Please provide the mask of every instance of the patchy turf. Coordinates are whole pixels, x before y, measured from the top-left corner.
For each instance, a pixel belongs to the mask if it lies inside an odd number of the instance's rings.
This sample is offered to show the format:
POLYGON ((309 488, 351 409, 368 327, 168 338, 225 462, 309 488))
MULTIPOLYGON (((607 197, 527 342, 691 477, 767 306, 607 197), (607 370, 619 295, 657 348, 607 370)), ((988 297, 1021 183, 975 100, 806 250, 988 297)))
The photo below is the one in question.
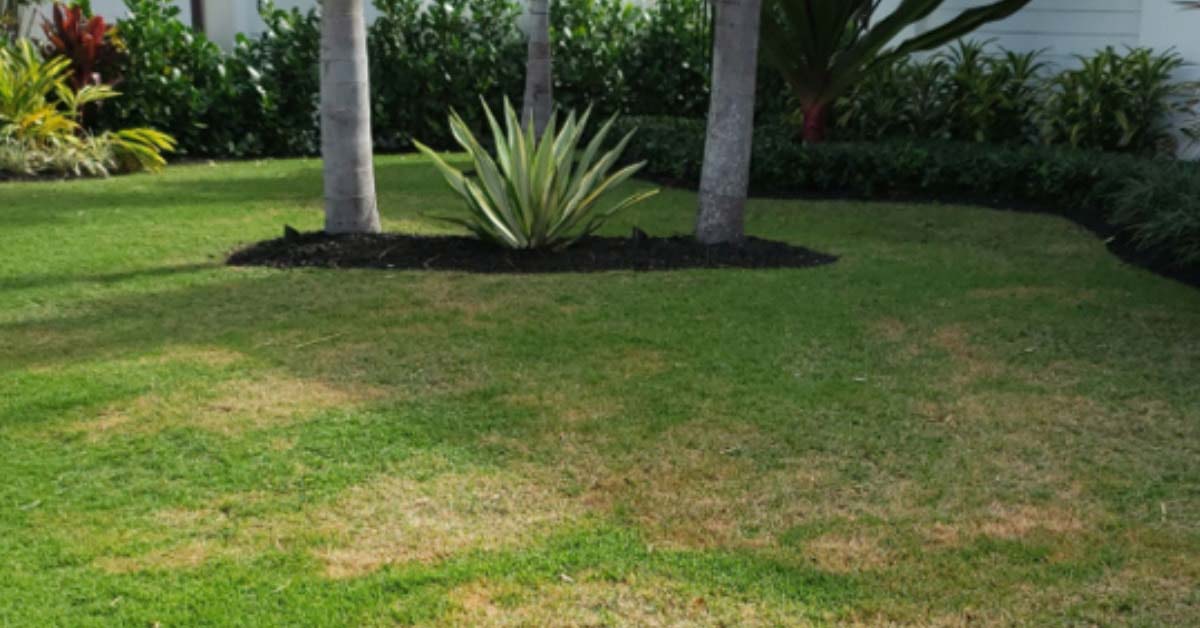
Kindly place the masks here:
MULTIPOLYGON (((13 625, 411 625, 1196 624, 1200 613, 1200 292, 1121 264, 1092 235, 1061 219, 960 207, 758 200, 748 210, 752 235, 838 253, 839 263, 815 268, 526 275, 226 267, 230 251, 277 234, 285 223, 312 230, 321 224, 318 162, 284 161, 170 168, 167 174, 100 181, 0 184, 0 620, 13 625)), ((457 205, 420 158, 390 156, 379 161, 380 196, 388 230, 451 236, 423 215, 455 212, 457 205)), ((674 189, 627 214, 607 236, 640 228, 657 237, 688 230, 695 198, 674 189)))

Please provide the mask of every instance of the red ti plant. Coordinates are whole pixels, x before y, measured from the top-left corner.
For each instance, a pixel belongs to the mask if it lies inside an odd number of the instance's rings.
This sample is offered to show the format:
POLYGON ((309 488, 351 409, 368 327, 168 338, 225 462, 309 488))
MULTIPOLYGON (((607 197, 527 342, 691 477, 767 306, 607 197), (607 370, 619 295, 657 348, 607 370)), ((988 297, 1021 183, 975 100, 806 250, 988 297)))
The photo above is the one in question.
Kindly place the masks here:
POLYGON ((53 7, 52 18, 43 20, 42 28, 47 41, 44 52, 47 57, 61 56, 70 60, 72 65, 72 86, 75 92, 88 85, 114 84, 118 81, 115 72, 122 51, 114 30, 99 16, 87 17, 82 6, 76 4, 66 5, 56 1, 53 7))

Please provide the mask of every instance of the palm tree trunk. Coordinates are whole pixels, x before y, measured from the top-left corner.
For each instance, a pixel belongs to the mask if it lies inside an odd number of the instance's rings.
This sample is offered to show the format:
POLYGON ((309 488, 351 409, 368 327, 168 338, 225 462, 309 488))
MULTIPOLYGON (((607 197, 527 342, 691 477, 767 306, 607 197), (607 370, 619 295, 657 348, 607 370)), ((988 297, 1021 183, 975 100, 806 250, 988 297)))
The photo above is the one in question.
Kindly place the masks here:
POLYGON ((697 240, 706 244, 731 242, 738 243, 744 238, 744 211, 748 187, 753 130, 761 0, 717 0, 712 89, 696 231, 697 240))
POLYGON ((324 0, 321 29, 321 136, 325 193, 326 233, 356 233, 379 232, 381 228, 377 207, 373 165, 369 82, 363 0, 324 0))
POLYGON ((536 134, 541 135, 553 110, 552 87, 552 59, 550 43, 549 0, 529 0, 530 27, 525 91, 522 112, 523 123, 527 125, 532 123, 536 134))

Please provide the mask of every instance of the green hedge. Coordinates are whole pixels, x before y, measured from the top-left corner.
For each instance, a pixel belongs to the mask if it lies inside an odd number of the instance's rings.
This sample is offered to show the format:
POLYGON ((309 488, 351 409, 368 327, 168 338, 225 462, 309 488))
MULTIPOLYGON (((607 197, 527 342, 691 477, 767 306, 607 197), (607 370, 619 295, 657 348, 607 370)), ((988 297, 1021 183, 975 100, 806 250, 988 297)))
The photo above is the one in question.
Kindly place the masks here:
MULTIPOLYGON (((907 142, 833 143, 806 147, 793 140, 791 128, 763 124, 756 130, 751 176, 752 193, 765 196, 842 196, 873 199, 929 199, 976 202, 996 206, 1024 208, 1063 215, 1113 237, 1120 251, 1156 268, 1190 272, 1200 271, 1200 164, 1044 146, 1002 146, 968 143, 927 143, 907 142)), ((624 130, 639 129, 624 159, 648 162, 643 174, 693 187, 700 177, 704 145, 704 122, 672 118, 627 118, 619 122, 624 130)))
POLYGON ((1176 80, 1176 72, 1187 63, 1174 49, 1158 52, 1144 48, 1115 49, 1110 46, 1079 58, 1077 67, 1057 68, 1045 62, 1043 51, 1017 53, 980 42, 962 41, 933 56, 907 58, 877 69, 853 87, 836 105, 832 139, 847 141, 919 138, 1001 144, 1057 144, 1092 150, 1149 154, 1173 152, 1180 142, 1196 135, 1198 85, 1176 80))
MULTIPOLYGON (((227 53, 179 21, 180 9, 165 0, 125 0, 130 15, 116 23, 128 49, 120 64, 122 100, 102 112, 97 127, 152 126, 177 135, 182 155, 225 157, 313 155, 319 150, 318 90, 319 17, 316 11, 283 10, 266 1, 259 10, 267 27, 259 38, 240 37, 236 49, 227 53)), ((496 106, 505 95, 518 104, 523 92, 526 37, 519 28, 521 5, 517 0, 447 0, 431 3, 415 0, 371 0, 381 15, 368 29, 375 143, 380 151, 410 150, 414 138, 436 147, 451 147, 446 114, 453 107, 475 128, 482 129, 481 96, 496 106)), ((553 16, 555 99, 561 106, 581 109, 594 102, 600 113, 622 111, 642 115, 704 115, 708 105, 711 17, 705 0, 662 0, 649 9, 618 0, 555 0, 553 16)), ((779 119, 789 111, 787 91, 772 73, 763 70, 759 116, 779 119)))

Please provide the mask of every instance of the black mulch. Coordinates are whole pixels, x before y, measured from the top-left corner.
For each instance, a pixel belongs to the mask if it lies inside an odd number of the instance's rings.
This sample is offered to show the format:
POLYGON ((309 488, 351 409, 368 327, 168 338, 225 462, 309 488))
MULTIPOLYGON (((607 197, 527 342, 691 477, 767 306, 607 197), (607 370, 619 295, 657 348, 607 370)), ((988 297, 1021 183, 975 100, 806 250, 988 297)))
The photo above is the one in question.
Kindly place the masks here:
POLYGON ((342 235, 331 236, 322 232, 300 233, 288 229, 284 237, 257 243, 233 253, 227 262, 236 266, 266 266, 280 268, 316 267, 329 268, 368 268, 402 270, 461 271, 481 273, 520 273, 593 272, 618 270, 659 271, 696 268, 803 268, 832 264, 836 257, 785 243, 748 237, 741 246, 725 245, 705 246, 685 236, 664 238, 650 237, 637 230, 628 238, 604 237, 586 237, 563 251, 511 251, 470 237, 420 236, 394 233, 342 235))

